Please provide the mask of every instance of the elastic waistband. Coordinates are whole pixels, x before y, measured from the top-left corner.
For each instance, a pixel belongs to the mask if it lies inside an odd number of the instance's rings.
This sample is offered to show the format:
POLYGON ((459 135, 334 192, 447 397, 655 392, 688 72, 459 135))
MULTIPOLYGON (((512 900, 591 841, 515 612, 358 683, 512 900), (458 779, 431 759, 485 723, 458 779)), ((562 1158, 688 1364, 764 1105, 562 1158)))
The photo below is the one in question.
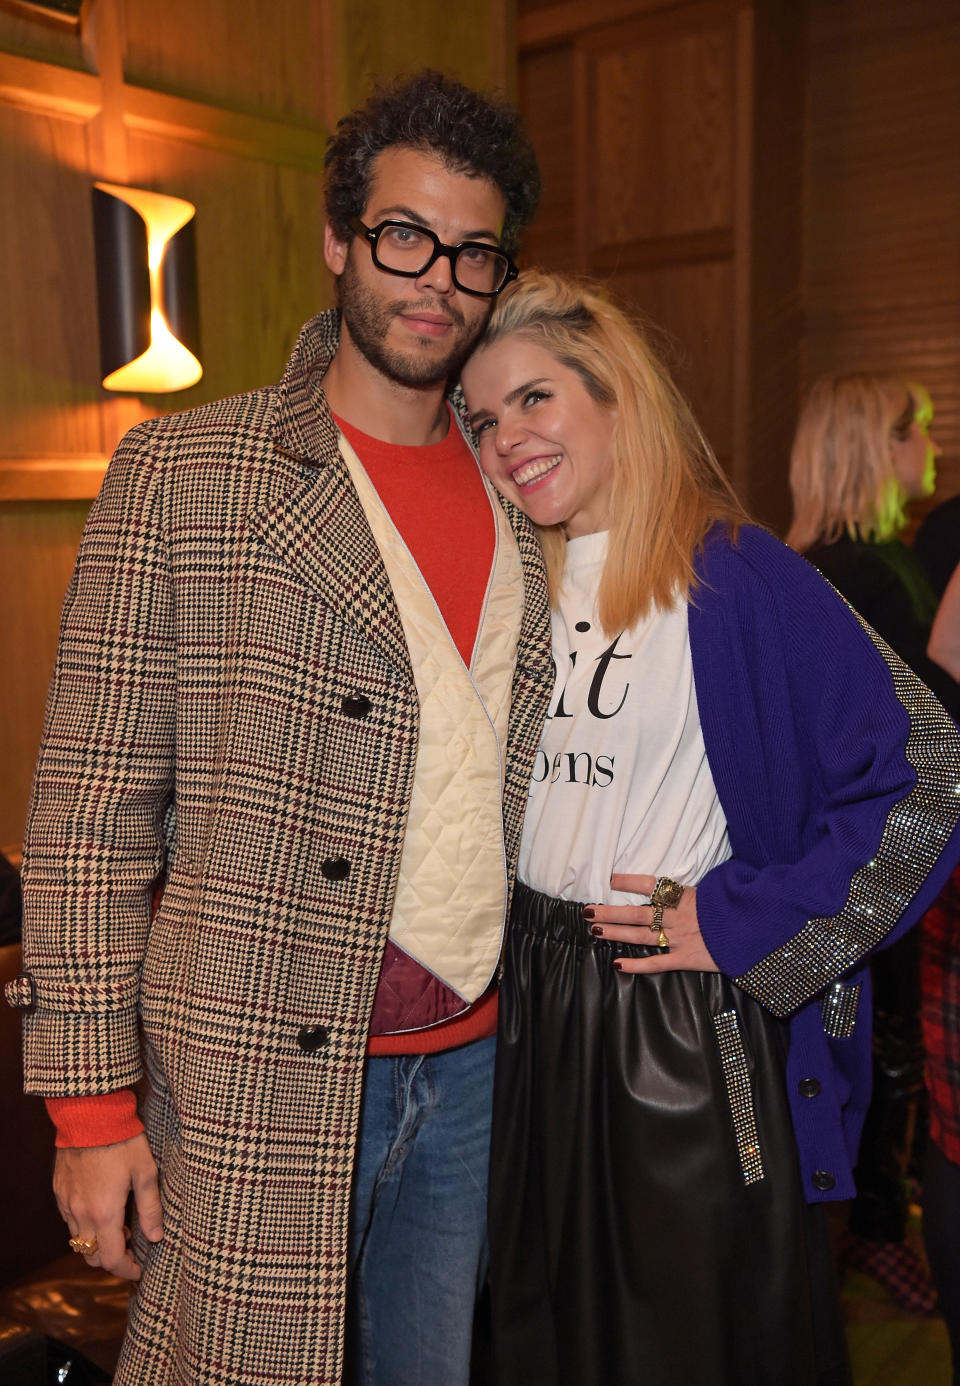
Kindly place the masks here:
POLYGON ((535 890, 518 880, 515 885, 511 911, 510 932, 520 932, 550 939, 558 943, 599 950, 609 950, 614 956, 643 957, 659 953, 655 945, 633 945, 599 939, 590 934, 591 925, 583 916, 584 902, 566 900, 550 896, 535 890))

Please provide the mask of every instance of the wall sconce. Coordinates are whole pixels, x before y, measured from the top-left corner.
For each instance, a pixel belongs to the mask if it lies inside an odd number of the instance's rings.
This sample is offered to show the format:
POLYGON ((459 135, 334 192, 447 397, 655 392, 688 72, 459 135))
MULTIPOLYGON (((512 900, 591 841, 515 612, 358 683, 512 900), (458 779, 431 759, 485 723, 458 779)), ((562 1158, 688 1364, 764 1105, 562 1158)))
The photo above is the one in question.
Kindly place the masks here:
POLYGON ((194 206, 183 199, 99 181, 92 188, 101 350, 102 383, 105 389, 135 392, 166 392, 187 388, 201 379, 202 367, 196 353, 199 349, 194 206))

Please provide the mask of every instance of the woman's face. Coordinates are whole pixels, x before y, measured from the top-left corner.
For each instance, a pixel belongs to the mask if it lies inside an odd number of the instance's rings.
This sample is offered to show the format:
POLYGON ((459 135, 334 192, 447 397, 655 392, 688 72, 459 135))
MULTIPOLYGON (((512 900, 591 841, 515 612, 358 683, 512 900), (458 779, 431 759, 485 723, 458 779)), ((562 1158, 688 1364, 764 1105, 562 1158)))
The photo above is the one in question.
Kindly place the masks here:
POLYGON ((890 440, 890 446, 892 467, 906 497, 911 499, 932 495, 936 484, 936 459, 941 453, 940 447, 930 435, 931 411, 918 410, 905 437, 901 438, 892 433, 890 440))
POLYGON ((517 333, 473 354, 462 371, 462 381, 474 429, 478 435, 481 466, 495 487, 540 526, 561 525, 569 538, 605 530, 609 524, 609 501, 612 479, 612 436, 617 412, 593 400, 578 373, 559 363, 545 347, 517 333))

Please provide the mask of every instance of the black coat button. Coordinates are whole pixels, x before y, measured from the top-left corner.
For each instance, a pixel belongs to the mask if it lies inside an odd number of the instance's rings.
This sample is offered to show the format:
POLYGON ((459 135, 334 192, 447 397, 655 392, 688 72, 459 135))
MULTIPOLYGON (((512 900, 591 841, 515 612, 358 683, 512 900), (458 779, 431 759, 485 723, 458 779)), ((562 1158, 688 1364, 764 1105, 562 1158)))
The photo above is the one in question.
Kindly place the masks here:
POLYGON ((342 710, 346 715, 352 718, 364 718, 370 713, 372 704, 366 696, 359 694, 352 694, 344 697, 341 704, 342 710))
POLYGON ((800 1095, 807 1098, 811 1098, 820 1094, 821 1090, 821 1082, 813 1077, 801 1080, 798 1085, 798 1091, 800 1095))
POLYGON ((32 1010, 36 1004, 36 986, 34 980, 28 972, 22 972, 5 986, 5 997, 7 1002, 12 1008, 25 1011, 32 1010))
POLYGON ((301 1027, 297 1035, 297 1044, 306 1053, 313 1053, 325 1047, 329 1039, 329 1029, 323 1025, 301 1027))
POLYGON ((348 876, 350 869, 349 863, 344 857, 324 859, 321 863, 321 873, 325 879, 333 881, 341 881, 348 876))
POLYGON ((815 1188, 825 1192, 833 1189, 835 1185, 835 1177, 829 1172, 822 1170, 816 1170, 812 1176, 812 1182, 815 1188))

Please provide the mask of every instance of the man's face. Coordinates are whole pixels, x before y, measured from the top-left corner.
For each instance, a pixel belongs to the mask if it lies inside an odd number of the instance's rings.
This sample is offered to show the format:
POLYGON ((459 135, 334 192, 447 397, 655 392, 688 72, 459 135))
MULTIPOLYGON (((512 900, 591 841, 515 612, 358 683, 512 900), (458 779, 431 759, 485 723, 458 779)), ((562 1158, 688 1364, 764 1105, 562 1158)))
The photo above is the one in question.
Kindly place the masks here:
MULTIPOLYGON (((325 236, 325 258, 330 270, 339 277, 339 298, 344 332, 364 358, 389 380, 409 387, 435 386, 455 377, 487 319, 493 301, 463 293, 454 285, 450 260, 441 256, 418 278, 402 278, 375 267, 368 242, 357 236, 348 242, 339 241, 328 224, 325 236)), ((443 243, 453 245, 468 239, 498 244, 506 208, 502 193, 489 181, 450 171, 434 154, 399 146, 384 150, 375 158, 369 198, 361 219, 369 228, 388 218, 414 223, 433 231, 443 243)))

